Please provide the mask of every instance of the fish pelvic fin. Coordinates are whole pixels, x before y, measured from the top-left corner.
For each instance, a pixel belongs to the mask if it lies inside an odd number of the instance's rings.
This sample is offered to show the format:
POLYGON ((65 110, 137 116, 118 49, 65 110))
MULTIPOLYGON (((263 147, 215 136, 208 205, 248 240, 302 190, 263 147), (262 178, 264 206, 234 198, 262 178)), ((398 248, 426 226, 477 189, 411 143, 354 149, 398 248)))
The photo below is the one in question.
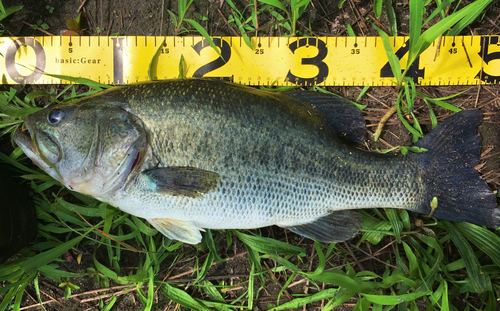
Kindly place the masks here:
POLYGON ((192 222, 173 219, 161 218, 154 218, 152 219, 148 219, 148 222, 164 235, 169 238, 175 240, 190 244, 197 244, 201 242, 202 238, 199 228, 195 226, 192 222))
POLYGON ((327 243, 343 242, 354 237, 362 227, 362 217, 358 212, 350 210, 344 210, 342 211, 336 211, 321 217, 311 222, 293 226, 280 226, 293 232, 320 242, 327 243))
POLYGON ((461 111, 448 118, 415 145, 429 150, 417 155, 426 171, 423 177, 427 190, 422 203, 417 212, 434 216, 441 219, 459 222, 466 222, 497 229, 500 225, 500 210, 497 206, 495 194, 490 190, 486 183, 474 168, 479 162, 481 138, 477 130, 482 121, 482 112, 477 109, 461 111))

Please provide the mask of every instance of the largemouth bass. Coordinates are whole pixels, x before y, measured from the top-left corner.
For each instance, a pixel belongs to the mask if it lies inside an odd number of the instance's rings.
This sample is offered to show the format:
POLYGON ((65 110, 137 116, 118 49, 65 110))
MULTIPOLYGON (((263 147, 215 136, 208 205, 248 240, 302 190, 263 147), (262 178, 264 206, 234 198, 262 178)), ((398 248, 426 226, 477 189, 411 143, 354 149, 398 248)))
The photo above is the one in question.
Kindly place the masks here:
POLYGON ((146 219, 157 229, 169 238, 193 244, 200 242, 202 229, 247 229, 276 225, 321 242, 343 241, 354 236, 361 227, 361 216, 355 209, 386 207, 404 209, 454 221, 465 221, 494 228, 500 226, 500 215, 494 194, 474 169, 478 162, 481 139, 476 131, 483 118, 479 110, 463 111, 447 119, 416 145, 429 151, 405 156, 370 153, 353 147, 353 141, 364 141, 365 124, 361 113, 347 100, 334 96, 304 91, 276 93, 224 82, 200 79, 183 79, 139 84, 114 88, 70 104, 52 106, 26 117, 25 122, 28 131, 16 131, 15 141, 32 161, 71 190, 89 195, 129 213, 146 219))

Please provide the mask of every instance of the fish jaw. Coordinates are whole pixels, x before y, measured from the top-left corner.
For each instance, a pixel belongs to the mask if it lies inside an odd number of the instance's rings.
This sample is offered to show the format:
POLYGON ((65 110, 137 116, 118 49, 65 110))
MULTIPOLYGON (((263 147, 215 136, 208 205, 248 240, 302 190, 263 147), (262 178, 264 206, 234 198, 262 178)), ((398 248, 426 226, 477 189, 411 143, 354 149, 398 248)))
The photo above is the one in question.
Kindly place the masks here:
POLYGON ((47 173, 52 177, 58 181, 64 183, 61 177, 58 173, 54 166, 50 165, 40 157, 39 153, 34 146, 33 139, 30 134, 31 132, 29 122, 24 122, 29 130, 25 131, 19 129, 15 132, 14 136, 14 140, 18 146, 22 149, 26 156, 31 160, 39 167, 47 173))

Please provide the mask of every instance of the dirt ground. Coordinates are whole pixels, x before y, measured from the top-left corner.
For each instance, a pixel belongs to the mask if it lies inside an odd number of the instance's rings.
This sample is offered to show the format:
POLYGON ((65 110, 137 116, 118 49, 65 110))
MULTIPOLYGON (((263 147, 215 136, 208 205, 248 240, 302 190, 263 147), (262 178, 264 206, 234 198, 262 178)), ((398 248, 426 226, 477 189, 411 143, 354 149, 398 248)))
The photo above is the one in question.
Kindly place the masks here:
MULTIPOLYGON (((3 0, 3 6, 24 5, 23 9, 0 23, 0 28, 5 30, 5 36, 20 36, 49 35, 33 29, 32 25, 41 21, 49 26, 47 33, 58 35, 66 30, 66 21, 77 17, 79 10, 86 11, 85 35, 174 35, 174 28, 166 9, 177 12, 177 0, 154 0, 148 1, 126 0, 89 0, 81 2, 77 0, 3 0)), ((492 189, 500 191, 500 88, 497 84, 467 87, 420 87, 419 91, 434 97, 441 97, 468 90, 463 94, 447 102, 462 108, 480 107, 484 113, 485 120, 479 131, 483 137, 482 160, 479 170, 492 189)), ((357 36, 377 36, 376 30, 370 25, 374 22, 372 1, 347 1, 342 9, 338 8, 338 0, 314 0, 299 22, 299 28, 310 35, 347 36, 346 24, 352 24, 357 36), (305 29, 311 24, 312 33, 305 29)), ((219 255, 230 260, 212 266, 206 279, 213 281, 223 280, 235 284, 247 280, 250 269, 246 258, 244 245, 236 241, 231 250, 219 255)), ((230 7, 224 0, 195 0, 186 17, 193 17, 195 12, 209 19, 200 23, 212 35, 234 36, 234 30, 226 21, 230 7)), ((348 257, 329 258, 333 265, 340 265, 347 260, 355 267, 381 273, 385 270, 385 265, 378 262, 392 261, 393 248, 381 252, 375 261, 370 254, 374 251, 368 243, 361 244, 359 250, 355 247, 356 239, 337 245, 353 255, 348 257)), ((99 301, 102 297, 98 287, 91 278, 79 278, 74 281, 81 289, 74 292, 81 295, 68 300, 60 299, 46 305, 47 310, 67 310, 82 311, 99 310, 99 301)), ((368 105, 364 112, 369 130, 372 134, 380 119, 396 99, 394 89, 389 87, 379 88, 374 87, 364 96, 360 103, 368 105)), ((389 121, 381 137, 382 141, 374 143, 370 134, 365 145, 370 149, 386 149, 392 146, 411 144, 410 134, 394 115, 389 121)), ((490 10, 482 21, 471 26, 464 34, 500 34, 500 8, 498 4, 490 10)), ((283 240, 294 238, 294 244, 305 248, 311 256, 304 263, 304 267, 315 267, 314 245, 310 240, 284 233, 281 228, 263 228, 263 235, 283 240)), ((137 310, 143 307, 138 297, 116 284, 111 284, 119 297, 113 310, 137 310)), ((278 278, 278 283, 269 280, 260 294, 256 310, 266 310, 269 303, 273 303, 285 280, 278 278)), ((83 260, 80 265, 71 259, 63 265, 70 271, 82 271, 93 266, 92 256, 93 250, 82 246, 83 260)), ((43 300, 64 297, 64 291, 54 282, 45 278, 40 278, 40 290, 46 295, 43 300)), ((194 279, 192 272, 192 262, 186 262, 184 266, 179 266, 176 271, 168 280, 187 284, 194 279)), ((405 35, 408 28, 408 1, 395 1, 401 35, 405 35)), ((425 103, 421 101, 416 104, 416 113, 428 133, 431 124, 425 103)), ((359 87, 334 87, 331 91, 354 100, 361 91, 359 87)), ((121 265, 126 270, 135 268, 139 261, 138 255, 125 252, 121 265)), ((317 290, 305 281, 289 287, 289 294, 317 290)), ((37 302, 33 286, 29 286, 22 306, 35 306, 37 302)), ((283 34, 271 27, 259 31, 259 36, 278 36, 283 34)), ((452 114, 442 109, 435 109, 440 121, 452 114)), ((235 299, 244 292, 244 288, 230 293, 228 301, 235 299)), ((186 291, 197 298, 202 294, 186 285, 186 291)), ((355 303, 347 303, 335 310, 350 310, 355 303)), ((242 8, 253 1, 242 0, 233 2, 242 8)), ((97 255, 105 263, 106 254, 104 249, 99 249, 97 255)), ((192 255, 195 249, 185 244, 184 251, 192 255)), ((41 89, 47 86, 27 86, 26 90, 41 89)), ((286 295, 281 298, 281 303, 288 300, 286 295)), ((388 25, 383 15, 381 24, 388 25)), ((36 306, 28 310, 42 310, 36 306)))

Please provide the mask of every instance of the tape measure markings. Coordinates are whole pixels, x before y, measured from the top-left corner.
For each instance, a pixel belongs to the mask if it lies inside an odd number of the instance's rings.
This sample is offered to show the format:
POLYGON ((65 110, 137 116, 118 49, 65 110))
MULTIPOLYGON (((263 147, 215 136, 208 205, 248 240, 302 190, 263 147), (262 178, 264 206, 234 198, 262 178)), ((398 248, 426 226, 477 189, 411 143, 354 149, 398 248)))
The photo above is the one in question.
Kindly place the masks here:
MULTIPOLYGON (((3 83, 38 84, 69 83, 43 74, 47 73, 89 78, 103 83, 126 84, 148 80, 148 67, 158 48, 160 49, 155 70, 157 79, 177 78, 180 56, 184 56, 186 67, 185 76, 206 77, 215 77, 243 84, 254 85, 309 85, 374 86, 393 85, 394 79, 380 37, 320 37, 316 38, 262 37, 251 39, 254 49, 250 49, 240 37, 213 37, 213 42, 219 49, 220 55, 212 49, 208 41, 201 37, 154 37, 150 36, 118 37, 8 37, 0 38, 0 53, 5 56, 5 62, 0 62, 3 83)), ((408 70, 407 75, 420 85, 472 85, 480 83, 500 84, 500 36, 465 36, 461 37, 442 37, 418 57, 408 70)), ((401 63, 403 72, 408 54, 408 37, 391 37, 393 48, 401 63)))

